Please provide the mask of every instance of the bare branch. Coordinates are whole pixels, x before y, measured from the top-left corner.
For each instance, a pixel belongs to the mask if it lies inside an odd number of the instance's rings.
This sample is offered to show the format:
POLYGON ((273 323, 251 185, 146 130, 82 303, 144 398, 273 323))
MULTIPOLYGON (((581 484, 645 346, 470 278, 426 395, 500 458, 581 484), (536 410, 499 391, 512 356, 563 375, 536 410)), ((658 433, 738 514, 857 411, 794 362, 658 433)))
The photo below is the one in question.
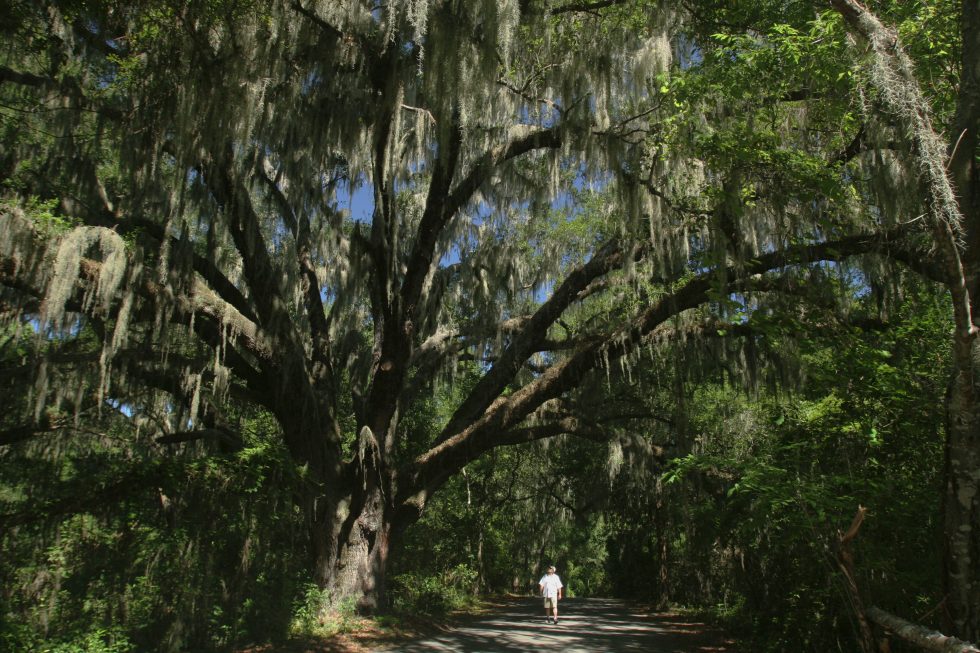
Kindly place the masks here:
POLYGON ((9 529, 28 524, 33 524, 86 512, 99 512, 111 508, 123 500, 133 497, 163 484, 167 476, 166 467, 159 464, 143 464, 134 468, 112 481, 94 486, 89 478, 64 491, 60 497, 48 500, 36 500, 27 502, 25 506, 16 513, 0 514, 0 531, 9 532, 9 529))
POLYGON ((19 85, 41 88, 48 90, 60 90, 60 83, 56 80, 25 72, 17 71, 5 66, 0 66, 0 84, 7 83, 11 83, 19 85))
POLYGON ((454 215, 492 175, 500 165, 525 153, 538 149, 555 149, 561 146, 561 135, 557 126, 546 129, 541 129, 487 152, 474 164, 470 172, 463 178, 450 195, 446 208, 447 215, 454 215))
POLYGON ((173 432, 159 436, 154 440, 159 444, 169 445, 204 440, 216 440, 236 450, 240 449, 244 446, 241 438, 236 434, 226 429, 214 428, 207 428, 198 430, 173 432))
POLYGON ((573 2, 549 9, 549 14, 556 15, 573 12, 588 13, 594 13, 602 9, 612 6, 626 4, 629 0, 592 0, 594 1, 573 2))
POLYGON ((292 4, 293 8, 299 13, 307 18, 327 33, 337 38, 342 38, 344 35, 342 31, 315 13, 315 11, 304 6, 300 0, 295 0, 292 4))
POLYGON ((93 111, 113 119, 121 119, 123 116, 122 112, 114 108, 96 104, 84 94, 78 83, 71 78, 61 81, 27 72, 18 71, 5 66, 0 66, 0 85, 7 83, 36 88, 51 93, 57 93, 75 102, 75 107, 93 111))
POLYGON ((980 646, 934 631, 920 625, 905 620, 875 606, 869 606, 866 611, 868 619, 891 632, 901 639, 927 651, 933 651, 937 653, 980 653, 980 646))
POLYGON ((0 431, 0 446, 7 446, 43 435, 47 435, 58 432, 71 425, 72 421, 66 416, 53 419, 45 415, 41 422, 37 424, 29 424, 0 431))
POLYGON ((497 84, 509 90, 532 104, 542 104, 558 112, 563 113, 562 107, 552 100, 545 98, 537 98, 531 95, 523 88, 518 87, 505 80, 502 79, 497 81, 497 84))

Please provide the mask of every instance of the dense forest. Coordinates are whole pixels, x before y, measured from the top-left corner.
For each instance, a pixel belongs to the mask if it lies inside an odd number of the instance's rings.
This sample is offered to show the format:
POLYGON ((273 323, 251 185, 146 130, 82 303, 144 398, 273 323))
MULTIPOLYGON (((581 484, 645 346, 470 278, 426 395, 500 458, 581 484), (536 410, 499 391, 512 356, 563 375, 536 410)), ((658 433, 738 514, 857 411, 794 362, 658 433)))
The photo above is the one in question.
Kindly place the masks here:
MULTIPOLYGON (((885 651, 882 613, 967 641, 980 642, 980 348, 972 300, 980 291, 980 5, 974 0, 199 0, 0 0, 0 649, 55 652, 216 651, 327 634, 350 615, 445 613, 487 593, 532 593, 544 565, 558 564, 570 596, 611 596, 697 610, 721 623, 747 651, 885 651)), ((917 650, 894 638, 892 651, 917 650)))

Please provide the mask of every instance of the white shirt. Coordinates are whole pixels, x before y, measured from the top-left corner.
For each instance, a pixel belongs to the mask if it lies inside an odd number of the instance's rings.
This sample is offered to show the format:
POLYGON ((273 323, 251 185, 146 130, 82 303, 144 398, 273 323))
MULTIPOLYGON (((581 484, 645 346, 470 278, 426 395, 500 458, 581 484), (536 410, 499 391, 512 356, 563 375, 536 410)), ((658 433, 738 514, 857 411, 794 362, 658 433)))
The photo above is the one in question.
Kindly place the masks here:
POLYGON ((563 585, 559 577, 555 572, 551 574, 547 574, 541 578, 538 585, 542 586, 543 594, 544 598, 557 598, 559 589, 563 588, 563 585))

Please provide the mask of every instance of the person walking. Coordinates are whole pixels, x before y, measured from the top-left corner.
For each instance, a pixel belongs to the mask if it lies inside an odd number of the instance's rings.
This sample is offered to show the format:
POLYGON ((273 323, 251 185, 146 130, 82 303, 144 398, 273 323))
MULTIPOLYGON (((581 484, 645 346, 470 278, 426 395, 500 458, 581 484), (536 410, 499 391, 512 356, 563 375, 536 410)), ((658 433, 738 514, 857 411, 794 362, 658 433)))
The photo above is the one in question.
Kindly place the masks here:
POLYGON ((562 596, 563 585, 558 575, 554 566, 549 566, 546 573, 539 582, 539 587, 544 600, 544 607, 546 614, 546 621, 550 623, 553 615, 554 623, 558 625, 558 603, 562 596))

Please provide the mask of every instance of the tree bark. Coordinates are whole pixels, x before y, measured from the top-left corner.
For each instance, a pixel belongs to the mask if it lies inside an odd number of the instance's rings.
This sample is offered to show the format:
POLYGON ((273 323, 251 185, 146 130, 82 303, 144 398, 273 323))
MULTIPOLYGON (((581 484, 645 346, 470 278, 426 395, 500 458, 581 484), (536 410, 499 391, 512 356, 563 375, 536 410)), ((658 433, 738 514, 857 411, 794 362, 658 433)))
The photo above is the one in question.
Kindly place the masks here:
POLYGON ((858 638, 861 649, 864 653, 874 653, 877 647, 873 631, 870 626, 866 609, 857 583, 853 555, 850 549, 850 544, 856 536, 865 517, 867 512, 866 508, 859 506, 850 526, 847 531, 839 536, 837 546, 837 564, 845 579, 845 585, 858 625, 858 638))
POLYGON ((906 621, 875 606, 870 606, 866 611, 869 619, 878 625, 893 633, 898 637, 928 651, 935 651, 939 653, 980 653, 980 648, 973 644, 929 630, 922 626, 906 621))
POLYGON ((352 602, 358 613, 373 614, 386 608, 386 573, 393 529, 390 510, 380 489, 376 486, 362 489, 319 511, 311 527, 314 575, 315 581, 320 588, 327 591, 331 607, 338 607, 352 602))
POLYGON ((944 509, 944 587, 946 595, 946 609, 950 630, 955 634, 972 642, 980 639, 980 540, 980 439, 980 419, 976 383, 980 368, 971 357, 970 361, 960 361, 953 379, 948 404, 944 509))
MULTIPOLYGON (((980 641, 980 404, 977 382, 980 377, 980 351, 973 327, 972 338, 958 328, 954 333, 955 372, 949 397, 946 457, 946 490, 944 500, 945 540, 945 583, 947 612, 951 632, 973 642, 980 641)), ((978 126, 980 122, 980 4, 973 0, 962 0, 961 5, 961 25, 962 47, 957 108, 951 131, 947 167, 964 221, 964 254, 965 284, 969 291, 974 315, 977 309, 976 299, 980 293, 980 168, 978 156, 978 126)))

